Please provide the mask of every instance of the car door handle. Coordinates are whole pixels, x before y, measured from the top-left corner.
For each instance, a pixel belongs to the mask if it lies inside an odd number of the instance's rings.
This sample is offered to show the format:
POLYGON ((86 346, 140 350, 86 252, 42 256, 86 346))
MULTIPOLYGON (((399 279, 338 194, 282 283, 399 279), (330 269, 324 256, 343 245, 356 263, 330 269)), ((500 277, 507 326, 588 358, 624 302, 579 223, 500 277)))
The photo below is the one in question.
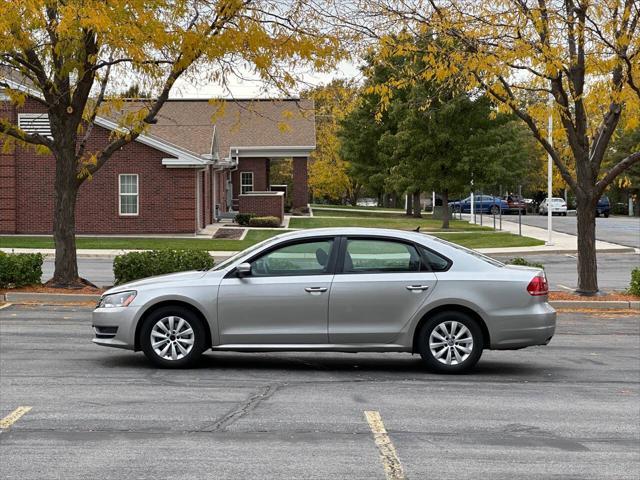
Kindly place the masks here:
POLYGON ((311 293, 318 293, 327 291, 327 287, 305 287, 305 291, 311 293))
POLYGON ((407 290, 412 291, 424 291, 428 289, 430 287, 427 285, 407 285, 406 288, 407 290))

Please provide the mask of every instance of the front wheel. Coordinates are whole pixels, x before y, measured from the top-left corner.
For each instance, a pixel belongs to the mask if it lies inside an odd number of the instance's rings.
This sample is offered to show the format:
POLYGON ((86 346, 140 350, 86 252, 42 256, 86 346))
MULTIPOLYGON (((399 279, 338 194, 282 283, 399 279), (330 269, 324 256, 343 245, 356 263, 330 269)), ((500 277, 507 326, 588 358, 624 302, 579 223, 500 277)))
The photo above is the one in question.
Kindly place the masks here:
POLYGON ((483 337, 482 332, 476 321, 464 313, 452 311, 454 312, 442 312, 435 315, 422 326, 418 335, 418 350, 428 368, 439 373, 463 373, 474 367, 482 355, 483 347, 483 337))
POLYGON ((140 344, 145 355, 151 362, 160 367, 167 368, 183 368, 193 366, 200 357, 206 346, 206 337, 204 328, 201 321, 192 311, 180 306, 167 306, 152 312, 144 321, 140 334, 140 344))
POLYGON ((493 205, 490 209, 489 213, 492 215, 499 215, 500 213, 500 207, 496 205, 493 205))

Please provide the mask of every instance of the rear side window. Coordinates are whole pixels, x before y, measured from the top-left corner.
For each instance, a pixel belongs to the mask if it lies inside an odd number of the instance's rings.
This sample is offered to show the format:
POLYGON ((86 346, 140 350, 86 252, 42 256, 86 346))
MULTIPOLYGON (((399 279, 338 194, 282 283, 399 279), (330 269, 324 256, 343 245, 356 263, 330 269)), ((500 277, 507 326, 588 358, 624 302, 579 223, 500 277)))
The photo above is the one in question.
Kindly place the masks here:
POLYGON ((432 251, 422 247, 421 251, 426 262, 432 271, 437 272, 447 271, 451 264, 451 262, 447 259, 432 251))
POLYGON ((348 239, 344 257, 343 272, 348 273, 370 273, 403 272, 426 270, 422 265, 422 259, 414 246, 400 242, 372 239, 348 239))

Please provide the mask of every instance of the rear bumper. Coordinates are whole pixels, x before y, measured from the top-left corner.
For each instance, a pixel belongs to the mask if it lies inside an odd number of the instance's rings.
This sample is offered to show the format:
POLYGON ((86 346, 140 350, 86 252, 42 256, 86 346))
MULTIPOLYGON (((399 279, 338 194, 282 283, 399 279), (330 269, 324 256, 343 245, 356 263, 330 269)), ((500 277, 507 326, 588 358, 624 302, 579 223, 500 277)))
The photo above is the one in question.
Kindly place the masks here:
POLYGON ((556 326, 556 311, 546 302, 533 305, 529 312, 519 315, 510 315, 498 318, 495 322, 500 324, 498 328, 492 328, 490 349, 502 350, 518 349, 531 346, 548 344, 555 332, 556 326))

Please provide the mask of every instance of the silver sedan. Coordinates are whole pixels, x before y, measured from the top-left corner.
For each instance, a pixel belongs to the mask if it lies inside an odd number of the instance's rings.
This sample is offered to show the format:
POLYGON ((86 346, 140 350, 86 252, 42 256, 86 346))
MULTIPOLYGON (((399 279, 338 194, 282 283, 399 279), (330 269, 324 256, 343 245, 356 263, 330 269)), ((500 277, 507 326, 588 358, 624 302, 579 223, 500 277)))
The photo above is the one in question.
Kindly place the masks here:
POLYGON ((94 344, 142 351, 155 364, 162 367, 185 367, 193 365, 206 349, 243 352, 270 351, 407 352, 420 354, 426 366, 434 371, 452 373, 466 371, 477 363, 484 349, 508 350, 547 344, 554 334, 556 313, 548 302, 548 288, 544 272, 539 269, 506 265, 473 251, 424 234, 394 230, 350 228, 305 230, 278 235, 237 254, 208 271, 192 271, 150 278, 118 286, 105 292, 93 314, 94 344))

